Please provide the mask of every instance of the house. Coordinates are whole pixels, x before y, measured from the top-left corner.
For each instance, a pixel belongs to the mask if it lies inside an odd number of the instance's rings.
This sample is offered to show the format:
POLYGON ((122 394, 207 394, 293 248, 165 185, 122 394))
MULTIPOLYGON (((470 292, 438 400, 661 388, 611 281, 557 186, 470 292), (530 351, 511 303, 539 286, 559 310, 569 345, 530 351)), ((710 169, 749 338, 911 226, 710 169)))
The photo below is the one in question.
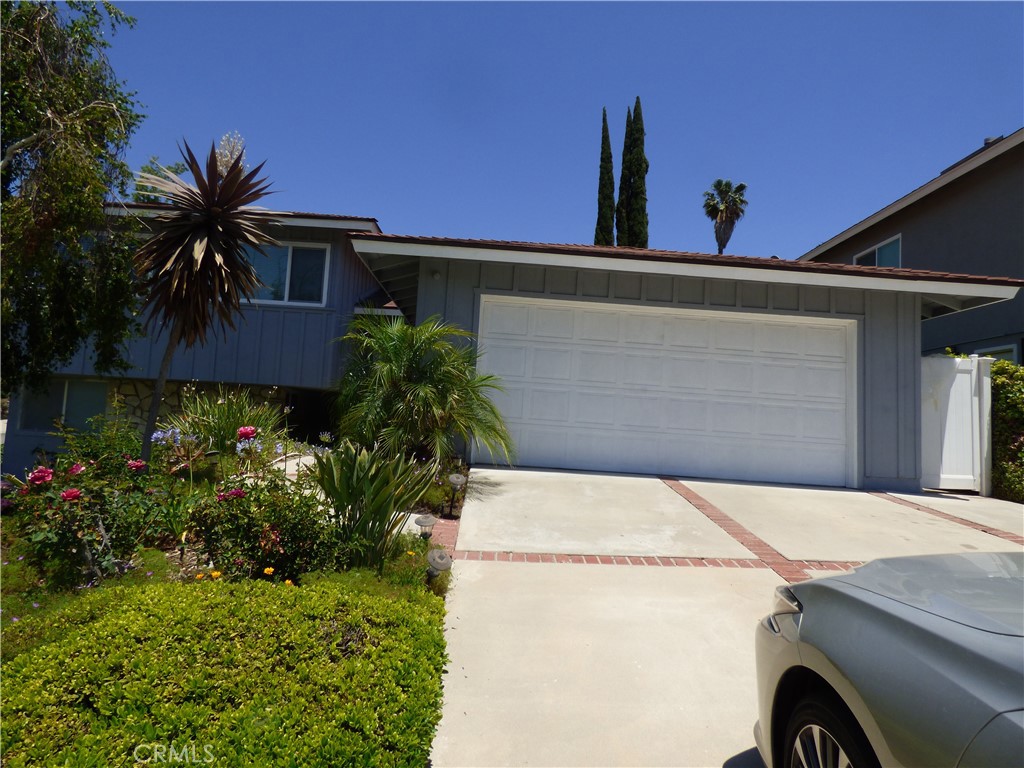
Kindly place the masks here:
MULTIPOLYGON (((801 256, 799 260, 839 264, 861 264, 982 275, 1024 278, 1024 128, 1008 136, 985 140, 984 146, 943 171, 934 179, 801 256)), ((922 350, 924 354, 941 353, 947 346, 957 353, 982 354, 1024 363, 1024 292, 1013 300, 963 311, 963 306, 947 302, 948 313, 937 313, 922 324, 922 350)))
MULTIPOLYGON (((921 477, 920 321, 956 307, 967 309, 1013 298, 1024 281, 913 270, 621 248, 418 237, 365 232, 351 234, 351 245, 411 322, 438 315, 478 334, 483 369, 500 377, 506 390, 496 399, 516 441, 519 466, 562 468, 918 491, 921 477)), ((471 459, 485 463, 491 458, 477 449, 471 459)))
MULTIPOLYGON (((272 233, 282 245, 266 248, 269 257, 252 259, 266 285, 252 304, 245 306, 233 332, 211 334, 207 344, 176 352, 165 391, 165 402, 173 408, 183 387, 191 382, 240 384, 250 386, 266 400, 290 406, 289 425, 299 436, 308 438, 329 423, 330 400, 325 395, 342 371, 342 346, 333 342, 345 333, 353 313, 365 306, 378 306, 387 301, 378 282, 348 246, 348 232, 380 232, 375 218, 288 212, 277 215, 281 223, 272 233)), ((62 418, 70 427, 83 428, 89 418, 105 411, 115 395, 138 422, 144 423, 167 338, 166 332, 129 341, 126 356, 131 368, 120 377, 98 377, 87 354, 81 352, 53 377, 46 393, 23 392, 12 398, 3 453, 3 471, 18 473, 34 465, 40 452, 54 453, 61 443, 52 433, 55 419, 62 418)), ((161 210, 160 204, 129 204, 115 213, 141 216, 143 220, 161 210)))
MULTIPOLYGON (((500 376, 505 390, 495 397, 516 441, 519 466, 577 469, 904 490, 921 488, 920 339, 922 317, 1013 299, 1024 281, 923 271, 623 248, 405 236, 382 233, 374 220, 298 214, 285 214, 285 248, 262 276, 272 288, 245 311, 245 321, 228 339, 178 355, 171 372, 171 380, 244 383, 308 409, 310 419, 344 364, 334 343, 361 303, 386 294, 411 323, 437 315, 479 335, 482 370, 500 376), (294 288, 295 264, 320 263, 309 253, 318 249, 325 255, 309 286, 294 288)), ((48 398, 22 397, 13 403, 5 467, 28 467, 34 447, 45 446, 47 419, 61 413, 69 423, 99 409, 115 390, 140 414, 164 344, 159 337, 132 345, 133 371, 121 381, 98 379, 84 357, 58 374, 48 398)), ((470 461, 489 464, 493 458, 472 446, 470 461)))

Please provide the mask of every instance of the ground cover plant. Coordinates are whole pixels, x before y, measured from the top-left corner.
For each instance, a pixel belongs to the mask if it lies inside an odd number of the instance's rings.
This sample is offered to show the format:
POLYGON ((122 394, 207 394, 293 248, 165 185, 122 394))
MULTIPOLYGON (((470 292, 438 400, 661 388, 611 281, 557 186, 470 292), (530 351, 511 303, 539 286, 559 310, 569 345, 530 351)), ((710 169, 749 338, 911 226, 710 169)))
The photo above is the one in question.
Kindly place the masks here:
MULTIPOLYGON (((49 619, 58 630, 4 663, 4 766, 56 764, 69 766, 128 765, 172 748, 214 765, 374 766, 425 765, 440 712, 442 667, 445 661, 441 600, 423 590, 385 585, 354 572, 311 581, 301 587, 263 581, 226 582, 214 579, 95 590, 49 619)), ((41 618, 31 617, 4 629, 13 644, 41 618)))

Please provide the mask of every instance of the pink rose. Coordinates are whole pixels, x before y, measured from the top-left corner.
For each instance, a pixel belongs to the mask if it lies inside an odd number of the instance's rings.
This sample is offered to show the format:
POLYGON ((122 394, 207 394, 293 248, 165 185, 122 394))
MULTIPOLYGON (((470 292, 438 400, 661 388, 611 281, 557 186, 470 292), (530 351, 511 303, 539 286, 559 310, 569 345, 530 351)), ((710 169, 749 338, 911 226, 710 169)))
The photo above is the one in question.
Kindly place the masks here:
POLYGON ((127 462, 127 466, 134 471, 139 472, 145 470, 147 465, 145 461, 140 459, 138 460, 130 460, 127 462))
POLYGON ((257 433, 257 429, 252 426, 244 426, 237 429, 238 440, 245 440, 254 438, 257 433))
POLYGON ((41 485, 52 480, 53 476, 53 470, 45 467, 37 467, 28 477, 29 482, 35 485, 41 485))
POLYGON ((81 491, 76 488, 70 488, 65 490, 61 494, 61 498, 66 501, 70 501, 77 500, 81 498, 81 491))
POLYGON ((75 463, 68 469, 68 474, 73 476, 79 474, 85 470, 84 466, 79 463, 75 463))

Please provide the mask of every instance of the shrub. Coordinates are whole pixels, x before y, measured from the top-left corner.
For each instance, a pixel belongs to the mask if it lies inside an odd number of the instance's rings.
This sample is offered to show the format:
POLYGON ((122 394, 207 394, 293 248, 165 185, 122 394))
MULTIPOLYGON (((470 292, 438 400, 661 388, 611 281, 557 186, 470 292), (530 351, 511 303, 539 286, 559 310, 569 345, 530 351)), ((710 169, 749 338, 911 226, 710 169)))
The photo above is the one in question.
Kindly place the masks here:
POLYGON ((401 529, 406 519, 406 514, 420 499, 433 481, 436 468, 433 464, 422 465, 401 455, 389 458, 377 450, 360 449, 345 440, 336 450, 315 455, 315 463, 310 475, 327 501, 330 521, 343 543, 351 548, 352 565, 371 567, 381 572, 386 561, 397 554, 401 529))
POLYGON ((994 497, 1024 504, 1024 366, 997 359, 992 366, 992 480, 994 497))
POLYGON ((190 530, 202 543, 202 548, 216 568, 228 576, 251 578, 297 579, 303 573, 319 569, 346 567, 349 562, 348 552, 326 523, 322 503, 309 486, 287 480, 278 472, 255 483, 226 485, 215 495, 202 499, 191 509, 190 530), (266 568, 273 569, 271 574, 264 574, 266 568))
MULTIPOLYGON (((197 752, 199 762, 210 756, 216 765, 345 766, 426 765, 440 712, 444 661, 443 602, 419 589, 399 600, 356 592, 351 581, 335 578, 299 588, 262 582, 166 584, 112 588, 80 598, 65 625, 71 630, 4 663, 4 718, 3 763, 10 768, 40 764, 73 766, 127 765, 152 755, 153 745, 197 752)), ((28 619, 4 631, 15 635, 32 630, 28 619)))
POLYGON ((497 377, 477 373, 478 350, 470 343, 473 334, 433 317, 413 327, 400 318, 368 314, 355 316, 344 339, 352 350, 338 392, 339 434, 368 447, 377 444, 386 455, 407 455, 422 459, 444 461, 455 456, 458 441, 477 441, 495 454, 511 460, 514 444, 500 413, 491 400, 490 393, 501 388, 497 377))
POLYGON ((257 401, 247 388, 227 388, 219 384, 216 393, 199 392, 193 388, 184 389, 181 400, 181 411, 168 417, 161 425, 161 433, 176 429, 179 435, 194 436, 205 446, 219 454, 221 460, 227 459, 228 468, 223 471, 230 475, 230 465, 237 463, 242 471, 252 471, 263 467, 284 450, 284 444, 287 440, 287 432, 283 426, 283 413, 276 405, 257 401), (254 427, 255 435, 249 439, 239 436, 239 428, 254 427))
POLYGON ((108 456, 85 465, 61 455, 54 468, 38 467, 23 481, 11 476, 10 481, 20 489, 11 497, 18 527, 28 553, 28 560, 50 586, 68 586, 123 573, 136 549, 157 537, 160 510, 144 463, 126 456, 108 456))

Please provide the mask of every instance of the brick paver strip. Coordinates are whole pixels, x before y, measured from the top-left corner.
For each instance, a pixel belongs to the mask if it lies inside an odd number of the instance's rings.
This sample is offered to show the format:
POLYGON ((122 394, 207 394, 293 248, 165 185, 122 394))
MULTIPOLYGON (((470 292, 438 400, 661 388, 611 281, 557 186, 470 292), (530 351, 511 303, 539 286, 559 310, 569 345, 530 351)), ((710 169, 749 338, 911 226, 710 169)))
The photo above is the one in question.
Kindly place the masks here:
POLYGON ((936 509, 894 496, 884 492, 870 492, 873 496, 890 501, 915 510, 927 513, 945 520, 956 523, 975 530, 995 536, 1019 545, 1024 545, 1024 538, 1013 533, 974 522, 936 509))
MULTIPOLYGON (((604 565, 614 565, 640 567, 694 567, 771 569, 788 582, 802 581, 808 578, 811 571, 836 571, 848 569, 860 564, 856 562, 810 561, 791 561, 694 491, 677 480, 662 478, 664 482, 719 527, 753 554, 753 558, 702 558, 659 555, 600 555, 581 553, 532 553, 484 550, 461 550, 457 548, 459 520, 440 519, 433 530, 432 543, 442 545, 455 560, 499 562, 604 565)), ((984 530, 1009 539, 1013 534, 984 530)), ((944 517, 943 513, 925 508, 924 510, 944 517)), ((948 516, 958 522, 968 523, 948 516)), ((893 501, 902 501, 891 496, 893 501)), ((985 527, 973 525, 981 530, 985 527)))

